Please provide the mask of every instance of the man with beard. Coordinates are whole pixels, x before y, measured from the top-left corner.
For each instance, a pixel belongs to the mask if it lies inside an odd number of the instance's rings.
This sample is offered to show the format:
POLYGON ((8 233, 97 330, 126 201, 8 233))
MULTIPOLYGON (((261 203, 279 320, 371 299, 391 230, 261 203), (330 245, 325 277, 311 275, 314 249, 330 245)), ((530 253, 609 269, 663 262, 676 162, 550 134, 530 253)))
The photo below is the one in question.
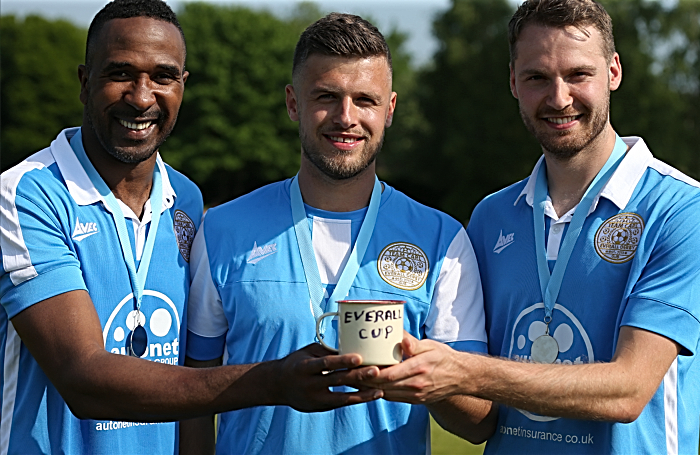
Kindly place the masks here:
POLYGON ((197 186, 162 162, 157 151, 174 126, 186 82, 184 37, 173 11, 160 0, 115 0, 97 14, 87 34, 86 63, 78 69, 84 113, 83 127, 65 129, 52 144, 2 175, 0 235, 3 268, 0 277, 0 337, 3 347, 2 414, 0 418, 0 453, 123 453, 172 454, 177 451, 177 424, 161 422, 245 407, 271 404, 288 405, 311 412, 376 399, 382 392, 332 393, 327 389, 359 375, 363 369, 323 374, 358 365, 361 359, 358 355, 330 356, 320 346, 311 346, 281 360, 203 370, 174 366, 184 360, 185 307, 189 290, 190 245, 202 215, 202 198, 197 186))
POLYGON ((486 198, 476 207, 467 229, 477 256, 484 292, 489 354, 511 360, 459 353, 436 343, 404 339, 405 349, 415 356, 398 366, 385 369, 366 385, 385 388, 385 399, 428 403, 457 393, 501 402, 497 430, 486 446, 486 453, 698 453, 700 396, 693 386, 700 372, 697 357, 700 334, 698 295, 700 289, 697 227, 700 215, 700 184, 654 158, 641 137, 618 137, 609 120, 609 93, 621 85, 622 67, 614 46, 610 16, 593 0, 528 0, 521 5, 510 22, 510 85, 525 124, 542 145, 543 154, 530 177, 486 198))
MULTIPOLYGON (((404 326, 413 336, 449 343, 457 349, 486 352, 481 288, 472 247, 461 224, 441 212, 420 205, 376 178, 375 167, 386 127, 391 125, 397 96, 391 89, 391 55, 382 34, 371 24, 357 16, 332 13, 308 27, 300 37, 294 56, 291 85, 286 86, 286 101, 289 118, 298 122, 301 142, 301 167, 295 178, 269 185, 208 212, 192 248, 192 287, 190 292, 187 363, 199 366, 217 365, 223 354, 228 364, 259 362, 277 358, 314 341, 316 320, 322 313, 334 311, 342 298, 405 300, 404 326)), ((424 407, 380 400, 323 413, 303 414, 287 407, 259 407, 224 413, 220 417, 217 445, 218 453, 427 453, 428 410, 424 407)), ((443 403, 430 409, 440 417, 463 424, 464 435, 481 442, 491 433, 493 421, 488 419, 491 404, 482 400, 469 399, 443 403)), ((213 450, 213 418, 201 419, 199 429, 183 427, 182 447, 213 450)), ((337 321, 329 324, 322 336, 328 344, 335 345, 337 321)))

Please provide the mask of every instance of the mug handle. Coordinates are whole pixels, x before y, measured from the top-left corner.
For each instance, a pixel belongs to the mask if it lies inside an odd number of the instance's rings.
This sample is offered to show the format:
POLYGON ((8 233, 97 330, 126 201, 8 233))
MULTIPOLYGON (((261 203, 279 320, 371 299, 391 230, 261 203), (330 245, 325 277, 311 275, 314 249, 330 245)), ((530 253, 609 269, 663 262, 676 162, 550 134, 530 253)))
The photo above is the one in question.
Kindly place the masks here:
POLYGON ((329 346, 323 341, 323 337, 320 333, 320 325, 323 319, 330 316, 334 316, 340 314, 337 312, 328 312, 323 314, 317 319, 316 324, 316 332, 317 338, 322 345, 326 348, 338 354, 339 350, 329 346))

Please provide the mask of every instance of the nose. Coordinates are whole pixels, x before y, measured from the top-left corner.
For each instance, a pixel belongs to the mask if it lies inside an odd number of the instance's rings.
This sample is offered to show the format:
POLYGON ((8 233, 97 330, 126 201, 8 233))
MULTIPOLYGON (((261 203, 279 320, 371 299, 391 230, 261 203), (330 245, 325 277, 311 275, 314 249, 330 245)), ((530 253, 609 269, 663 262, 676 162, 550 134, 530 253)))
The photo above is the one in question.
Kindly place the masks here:
POLYGON ((572 104, 573 100, 567 83, 560 79, 554 79, 550 87, 550 91, 547 102, 550 107, 557 110, 563 110, 572 104))
POLYGON ((137 79, 130 85, 129 89, 126 93, 124 98, 127 104, 139 111, 145 111, 154 104, 156 103, 155 91, 152 86, 152 82, 148 76, 144 75, 137 79))
POLYGON ((335 117, 334 122, 340 126, 341 128, 346 129, 353 127, 357 124, 357 107, 354 103, 351 97, 343 97, 338 107, 335 117))

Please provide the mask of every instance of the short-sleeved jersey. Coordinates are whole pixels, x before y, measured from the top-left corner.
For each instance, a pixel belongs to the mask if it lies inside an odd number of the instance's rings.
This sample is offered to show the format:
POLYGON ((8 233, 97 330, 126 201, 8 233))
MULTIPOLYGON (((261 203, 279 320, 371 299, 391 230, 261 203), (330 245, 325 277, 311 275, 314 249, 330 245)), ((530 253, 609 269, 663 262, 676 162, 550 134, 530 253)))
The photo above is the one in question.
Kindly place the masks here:
MULTIPOLYGON (((700 192, 698 183, 653 157, 641 138, 623 138, 629 149, 620 165, 594 201, 568 263, 549 329, 559 345, 558 362, 566 365, 611 361, 621 326, 631 326, 660 334, 678 343, 683 349, 666 374, 659 388, 636 421, 628 424, 554 418, 501 406, 497 430, 486 446, 487 453, 635 453, 698 454, 700 395, 695 387, 700 368, 697 359, 700 330, 700 262, 697 257, 700 245, 697 227, 700 222, 700 192)), ((475 209, 467 230, 475 248, 482 279, 490 354, 529 362, 533 341, 545 331, 544 314, 536 261, 532 207, 537 172, 542 168, 542 158, 529 178, 484 199, 475 209)), ((545 205, 547 258, 552 269, 575 208, 558 218, 549 199, 545 205)))
MULTIPOLYGON (((269 185, 240 198, 208 211, 192 249, 192 286, 190 296, 187 355, 198 360, 209 360, 225 355, 227 364, 243 364, 281 358, 315 341, 315 321, 295 232, 290 203, 290 180, 269 185)), ((486 352, 481 286, 472 247, 461 224, 444 214, 419 204, 385 184, 373 234, 347 299, 405 299, 404 328, 416 337, 427 337, 451 344, 459 349, 486 352)), ((395 454, 426 453, 428 437, 428 414, 425 407, 380 400, 326 412, 305 414, 283 406, 257 407, 221 414, 217 453, 325 453, 370 453, 395 454)), ((334 289, 366 213, 366 209, 344 213, 328 212, 306 206, 315 255, 327 299, 334 289)), ((336 343, 335 332, 329 329, 323 338, 331 344, 336 343)), ((337 320, 328 325, 337 327, 337 320)))
MULTIPOLYGON (((105 349, 115 354, 125 354, 125 344, 133 319, 128 316, 134 308, 131 284, 112 215, 80 164, 70 142, 80 129, 63 130, 51 145, 2 174, 0 237, 3 269, 0 278, 0 356, 2 368, 2 414, 0 426, 0 453, 45 454, 109 454, 124 453, 171 454, 177 451, 177 423, 148 424, 113 421, 79 420, 74 416, 20 339, 12 324, 13 317, 34 304, 71 290, 88 290, 102 325, 105 349)), ((158 159, 163 183, 162 211, 141 307, 149 343, 144 358, 161 363, 178 364, 184 361, 186 304, 189 291, 189 256, 191 244, 202 215, 201 193, 193 183, 158 159)), ((151 209, 148 200, 141 221, 121 202, 135 260, 138 264, 150 225, 151 209)), ((56 324, 63 330, 73 329, 57 319, 56 324)), ((81 141, 72 141, 74 147, 82 147, 81 141)))

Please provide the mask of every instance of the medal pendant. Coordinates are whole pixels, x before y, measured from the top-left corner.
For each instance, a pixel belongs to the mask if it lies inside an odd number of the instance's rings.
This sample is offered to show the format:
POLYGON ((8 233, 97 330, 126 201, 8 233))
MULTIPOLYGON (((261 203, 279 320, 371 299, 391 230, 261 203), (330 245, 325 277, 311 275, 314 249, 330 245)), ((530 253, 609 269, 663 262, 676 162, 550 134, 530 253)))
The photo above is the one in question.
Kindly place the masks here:
POLYGON ((536 363, 550 364, 555 362, 559 353, 559 347, 557 341, 552 336, 545 334, 537 338, 533 343, 531 350, 531 360, 536 363))
POLYGON ((142 357, 145 353, 147 348, 148 340, 147 333, 144 327, 138 324, 128 335, 126 339, 126 347, 129 355, 136 357, 142 357))

